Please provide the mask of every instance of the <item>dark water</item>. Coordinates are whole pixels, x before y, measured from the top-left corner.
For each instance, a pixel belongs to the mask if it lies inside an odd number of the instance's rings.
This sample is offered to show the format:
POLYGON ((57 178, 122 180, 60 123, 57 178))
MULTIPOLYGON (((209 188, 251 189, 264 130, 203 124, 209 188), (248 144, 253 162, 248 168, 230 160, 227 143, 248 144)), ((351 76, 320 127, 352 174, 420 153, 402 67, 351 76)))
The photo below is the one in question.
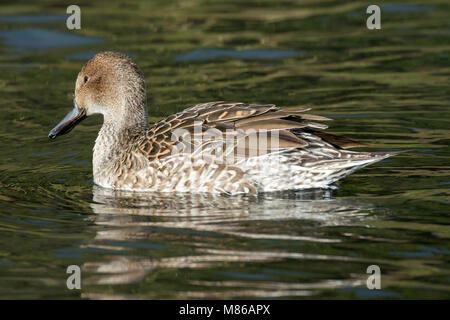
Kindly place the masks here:
POLYGON ((450 221, 449 217, 450 191, 450 89, 450 32, 449 5, 442 0, 423 3, 382 2, 382 30, 367 30, 365 1, 191 1, 151 2, 77 1, 82 11, 82 30, 68 31, 64 19, 66 7, 53 0, 39 6, 31 2, 4 1, 0 7, 0 298, 369 298, 450 298, 450 221), (311 106, 316 113, 335 119, 328 131, 361 140, 375 150, 411 150, 369 167, 343 180, 336 190, 315 190, 261 195, 257 198, 198 195, 120 194, 92 186, 91 150, 102 119, 92 116, 68 135, 50 143, 47 132, 70 110, 75 78, 84 61, 100 50, 120 50, 132 55, 147 77, 151 122, 199 102, 221 100, 272 103, 285 107, 311 106), (78 264, 82 269, 82 291, 66 289, 66 267, 78 264), (366 268, 372 264, 381 267, 381 290, 368 290, 366 268))

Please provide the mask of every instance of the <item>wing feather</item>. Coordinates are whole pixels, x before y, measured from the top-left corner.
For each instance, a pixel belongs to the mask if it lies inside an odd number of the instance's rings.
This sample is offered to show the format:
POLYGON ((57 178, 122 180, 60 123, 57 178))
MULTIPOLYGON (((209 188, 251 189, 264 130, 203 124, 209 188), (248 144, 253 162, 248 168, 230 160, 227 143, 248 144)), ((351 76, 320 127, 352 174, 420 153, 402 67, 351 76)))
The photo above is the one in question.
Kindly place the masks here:
POLYGON ((281 149, 290 148, 307 148, 309 143, 301 138, 300 132, 306 132, 312 134, 339 149, 363 146, 354 140, 322 132, 327 126, 316 121, 327 121, 332 119, 321 116, 306 114, 309 108, 286 109, 282 110, 272 104, 248 104, 237 102, 218 101, 195 105, 160 121, 152 126, 148 131, 146 136, 139 144, 139 149, 151 160, 167 156, 176 145, 181 143, 183 148, 198 146, 202 138, 213 130, 214 138, 219 140, 236 139, 244 137, 240 142, 244 141, 243 148, 249 151, 259 148, 259 141, 257 144, 246 136, 246 130, 252 129, 258 136, 264 132, 278 135, 278 144, 266 143, 264 147, 270 152, 281 149))

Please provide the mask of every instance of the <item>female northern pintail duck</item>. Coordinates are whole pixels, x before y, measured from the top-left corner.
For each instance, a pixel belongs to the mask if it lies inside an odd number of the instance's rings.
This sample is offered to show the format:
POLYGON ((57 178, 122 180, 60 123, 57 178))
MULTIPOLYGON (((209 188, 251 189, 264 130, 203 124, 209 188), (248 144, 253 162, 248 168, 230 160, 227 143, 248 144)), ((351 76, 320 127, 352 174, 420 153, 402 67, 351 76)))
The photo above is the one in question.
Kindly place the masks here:
POLYGON ((49 134, 50 138, 67 133, 86 117, 95 114, 103 114, 104 121, 93 148, 93 177, 96 184, 107 188, 134 191, 237 193, 253 193, 294 189, 319 188, 325 187, 360 168, 393 155, 395 152, 374 153, 349 151, 345 149, 362 145, 353 140, 322 132, 328 127, 318 122, 331 119, 303 113, 310 109, 282 110, 273 105, 248 104, 222 101, 199 104, 164 119, 151 126, 148 122, 145 81, 142 73, 134 62, 125 54, 114 52, 104 52, 96 55, 82 68, 76 80, 74 108, 49 134))

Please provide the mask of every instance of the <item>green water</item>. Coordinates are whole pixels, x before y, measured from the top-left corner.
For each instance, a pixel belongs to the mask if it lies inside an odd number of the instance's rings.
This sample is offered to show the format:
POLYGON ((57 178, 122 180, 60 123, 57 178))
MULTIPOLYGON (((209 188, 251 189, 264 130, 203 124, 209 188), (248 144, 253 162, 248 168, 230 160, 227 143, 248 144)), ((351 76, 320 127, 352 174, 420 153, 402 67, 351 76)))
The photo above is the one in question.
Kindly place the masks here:
POLYGON ((356 298, 371 299, 450 298, 450 207, 450 87, 450 7, 447 1, 407 2, 380 2, 382 30, 366 29, 366 1, 151 1, 77 1, 82 13, 81 30, 68 31, 65 24, 66 5, 50 1, 1 1, 0 17, 0 298, 90 298, 156 298, 356 298), (197 195, 115 194, 93 186, 91 160, 94 141, 101 124, 101 117, 90 117, 69 134, 50 142, 46 134, 71 108, 76 74, 92 52, 115 49, 131 54, 145 74, 148 86, 151 122, 199 102, 226 100, 277 104, 283 107, 311 106, 315 113, 333 118, 329 132, 347 135, 370 145, 370 151, 411 150, 357 172, 339 183, 337 190, 267 194, 256 198, 197 195), (82 290, 68 290, 66 284, 68 265, 79 265, 82 270, 82 290), (368 290, 366 267, 377 264, 381 269, 381 290, 368 290))

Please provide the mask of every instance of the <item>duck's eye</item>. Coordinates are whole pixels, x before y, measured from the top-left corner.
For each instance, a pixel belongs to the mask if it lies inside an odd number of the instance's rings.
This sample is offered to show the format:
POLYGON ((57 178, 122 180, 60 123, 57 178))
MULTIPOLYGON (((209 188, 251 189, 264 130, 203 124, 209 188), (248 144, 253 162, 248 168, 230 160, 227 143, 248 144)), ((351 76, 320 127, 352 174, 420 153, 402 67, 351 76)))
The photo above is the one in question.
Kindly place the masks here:
POLYGON ((87 82, 89 79, 88 75, 87 77, 86 75, 84 78, 84 84, 87 83, 87 82))

